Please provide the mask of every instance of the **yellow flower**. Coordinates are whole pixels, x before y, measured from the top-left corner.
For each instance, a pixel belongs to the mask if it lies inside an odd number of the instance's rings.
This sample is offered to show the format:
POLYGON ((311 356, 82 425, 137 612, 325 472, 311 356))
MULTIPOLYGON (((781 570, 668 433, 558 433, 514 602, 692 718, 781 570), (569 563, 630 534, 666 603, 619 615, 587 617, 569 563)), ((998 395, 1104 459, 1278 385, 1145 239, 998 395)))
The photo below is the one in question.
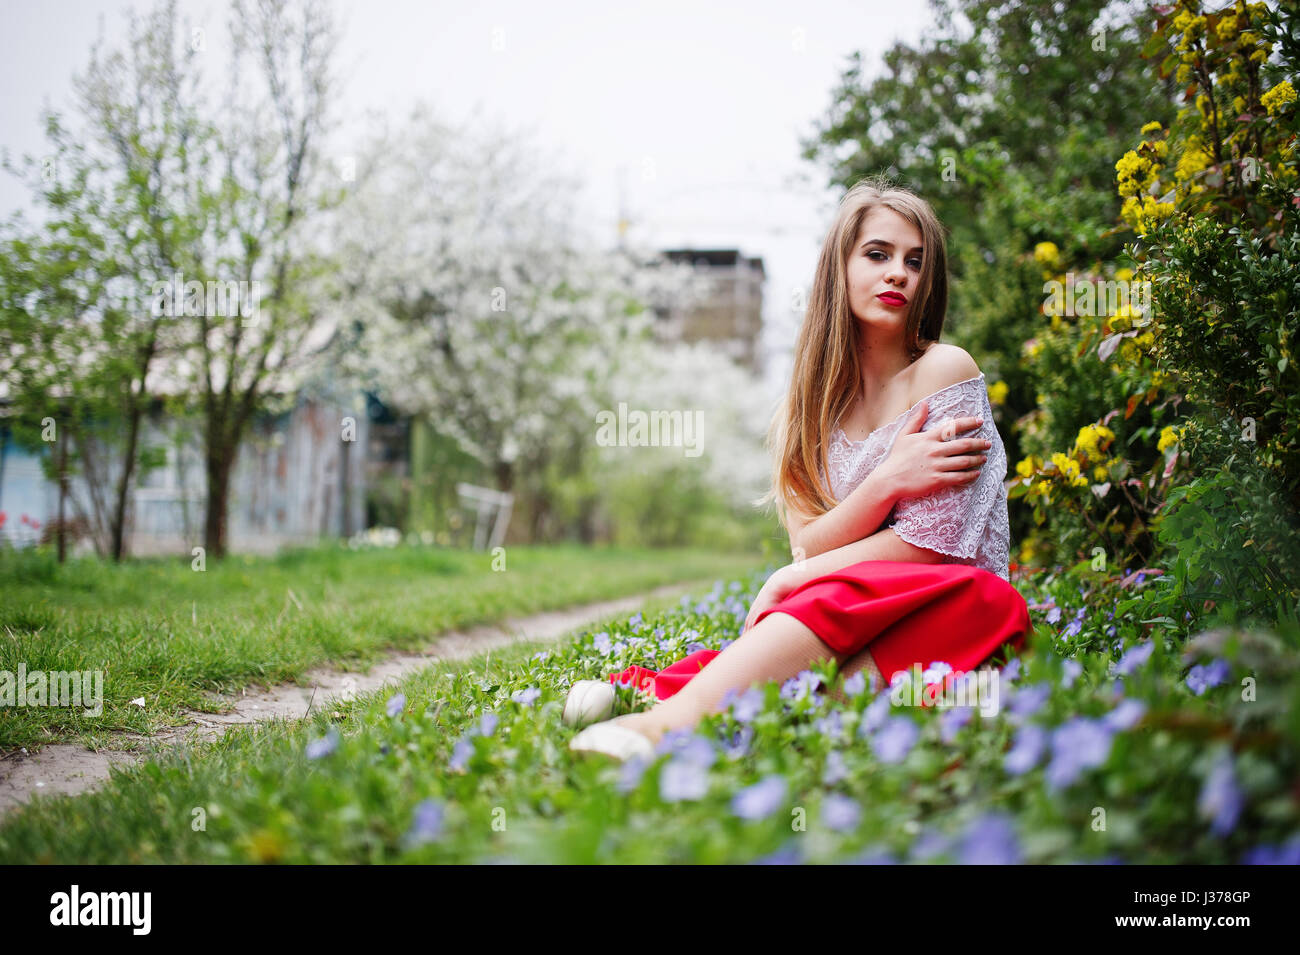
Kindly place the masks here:
POLYGON ((1023 542, 1019 554, 1019 558, 1018 562, 1022 564, 1031 564, 1034 553, 1034 549, 1030 539, 1026 538, 1023 542))
POLYGON ((1171 379, 1169 375, 1160 370, 1155 370, 1152 375, 1152 386, 1158 388, 1164 388, 1170 383, 1171 379))
POLYGON ((1275 115, 1282 112, 1285 107, 1297 99, 1297 94, 1289 80, 1285 80, 1271 87, 1261 98, 1261 104, 1264 105, 1269 115, 1275 115))
POLYGON ((1053 242, 1039 242, 1034 249, 1034 258, 1044 269, 1045 277, 1060 265, 1060 253, 1058 248, 1053 242))
POLYGON ((1127 282, 1132 280, 1134 276, 1134 273, 1132 269, 1125 267, 1116 271, 1115 276, 1116 280, 1127 282))
POLYGON ((1103 482, 1107 476, 1107 469, 1103 466, 1099 465, 1094 468, 1093 475, 1096 482, 1103 482))
POLYGON ((1158 121, 1152 121, 1142 126, 1139 132, 1141 135, 1145 135, 1151 132, 1157 131, 1162 129, 1161 123, 1158 121))
POLYGON ((1178 443, 1185 431, 1184 427, 1176 428, 1172 425, 1168 425, 1163 428, 1160 434, 1157 446, 1158 452, 1163 453, 1169 448, 1178 443))
POLYGON ((1235 16, 1225 16, 1219 22, 1216 28, 1216 32, 1220 40, 1224 42, 1230 42, 1237 33, 1238 27, 1237 21, 1235 16))
POLYGON ((1032 454, 1017 463, 1016 467, 1016 471, 1019 476, 1027 478, 1032 476, 1042 465, 1042 460, 1037 456, 1032 454))
POLYGON ((1187 85, 1192 80, 1192 67, 1186 64, 1179 66, 1176 72, 1176 81, 1181 86, 1187 85))
POLYGON ((1182 181, 1191 178, 1194 174, 1206 168, 1212 157, 1205 151, 1199 138, 1190 135, 1186 143, 1184 152, 1175 169, 1175 180, 1182 181))
POLYGON ((1074 448, 1076 454, 1083 452, 1091 459, 1098 459, 1102 457, 1101 444, 1113 441, 1115 436, 1113 431, 1104 425, 1090 424, 1079 429, 1074 448))
POLYGON ((996 405, 1000 405, 1004 402, 1009 390, 1009 386, 1004 381, 998 381, 988 386, 988 393, 991 404, 996 405))

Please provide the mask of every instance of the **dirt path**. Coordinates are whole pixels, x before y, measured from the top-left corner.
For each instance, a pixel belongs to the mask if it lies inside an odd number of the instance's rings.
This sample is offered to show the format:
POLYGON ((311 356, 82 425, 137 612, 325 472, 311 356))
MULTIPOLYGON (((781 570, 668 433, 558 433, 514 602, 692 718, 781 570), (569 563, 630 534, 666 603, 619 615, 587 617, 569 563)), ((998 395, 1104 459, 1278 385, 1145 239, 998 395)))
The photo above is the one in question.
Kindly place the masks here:
MULTIPOLYGON (((436 661, 468 659, 479 652, 523 641, 555 641, 579 629, 637 609, 650 599, 677 597, 712 584, 695 582, 667 585, 647 593, 509 620, 501 624, 445 633, 421 652, 392 653, 365 672, 342 672, 325 666, 308 671, 303 684, 282 684, 258 691, 246 691, 239 697, 213 697, 234 706, 227 713, 185 711, 190 722, 147 737, 123 733, 130 739, 145 739, 159 747, 181 745, 193 740, 219 738, 229 727, 278 718, 299 719, 328 706, 332 702, 372 692, 436 661)), ((111 766, 147 760, 149 752, 117 750, 92 751, 79 744, 52 744, 31 755, 21 751, 0 759, 0 816, 39 794, 78 794, 93 789, 108 778, 111 766)))

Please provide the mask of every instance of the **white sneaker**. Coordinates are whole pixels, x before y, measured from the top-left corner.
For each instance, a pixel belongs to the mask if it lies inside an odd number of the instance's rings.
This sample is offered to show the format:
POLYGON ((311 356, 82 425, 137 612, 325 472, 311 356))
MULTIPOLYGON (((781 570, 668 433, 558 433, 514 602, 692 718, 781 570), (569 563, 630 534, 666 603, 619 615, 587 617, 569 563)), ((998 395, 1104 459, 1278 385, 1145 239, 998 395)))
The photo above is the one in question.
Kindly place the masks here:
POLYGON ((610 716, 616 696, 615 689, 611 683, 594 680, 580 680, 573 685, 567 698, 563 712, 563 720, 567 725, 579 727, 605 720, 610 716))
POLYGON ((655 758, 655 747, 647 737, 635 731, 619 725, 617 721, 605 721, 589 726, 576 735, 571 741, 569 748, 574 751, 599 752, 624 761, 634 757, 650 762, 655 758))

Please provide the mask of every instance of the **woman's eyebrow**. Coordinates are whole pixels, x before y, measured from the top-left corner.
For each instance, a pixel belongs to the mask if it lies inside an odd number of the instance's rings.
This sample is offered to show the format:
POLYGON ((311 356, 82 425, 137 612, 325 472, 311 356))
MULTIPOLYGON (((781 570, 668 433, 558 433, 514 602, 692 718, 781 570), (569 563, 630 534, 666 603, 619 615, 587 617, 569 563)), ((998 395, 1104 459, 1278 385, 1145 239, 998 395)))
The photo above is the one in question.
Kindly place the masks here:
MULTIPOLYGON (((881 245, 891 248, 895 247, 893 243, 883 239, 869 239, 862 244, 861 248, 871 245, 881 245)), ((909 251, 916 252, 923 252, 923 247, 919 246, 915 246, 909 251)))

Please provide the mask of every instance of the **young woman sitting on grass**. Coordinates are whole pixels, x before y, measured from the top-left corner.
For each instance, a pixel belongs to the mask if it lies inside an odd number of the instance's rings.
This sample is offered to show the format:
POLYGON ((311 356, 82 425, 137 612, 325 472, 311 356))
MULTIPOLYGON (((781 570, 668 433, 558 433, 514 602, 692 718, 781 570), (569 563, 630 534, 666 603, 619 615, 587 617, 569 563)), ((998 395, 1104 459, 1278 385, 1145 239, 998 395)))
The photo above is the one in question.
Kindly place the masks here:
POLYGON ((992 417, 984 376, 965 350, 939 341, 948 299, 944 232, 930 205, 911 191, 868 180, 847 191, 822 247, 809 305, 797 339, 789 394, 773 420, 768 444, 774 453, 773 486, 760 503, 775 500, 796 559, 770 576, 756 597, 740 636, 722 651, 701 650, 659 673, 639 667, 575 686, 570 701, 600 685, 613 697, 613 681, 633 677, 639 686, 654 683, 656 706, 589 726, 572 739, 571 749, 649 758, 665 731, 690 727, 754 684, 789 678, 832 655, 846 677, 867 668, 875 687, 912 667, 942 660, 958 672, 973 670, 1007 644, 1019 650, 1031 627, 1026 602, 1008 581, 1009 533, 1005 487, 1006 453, 992 417))

